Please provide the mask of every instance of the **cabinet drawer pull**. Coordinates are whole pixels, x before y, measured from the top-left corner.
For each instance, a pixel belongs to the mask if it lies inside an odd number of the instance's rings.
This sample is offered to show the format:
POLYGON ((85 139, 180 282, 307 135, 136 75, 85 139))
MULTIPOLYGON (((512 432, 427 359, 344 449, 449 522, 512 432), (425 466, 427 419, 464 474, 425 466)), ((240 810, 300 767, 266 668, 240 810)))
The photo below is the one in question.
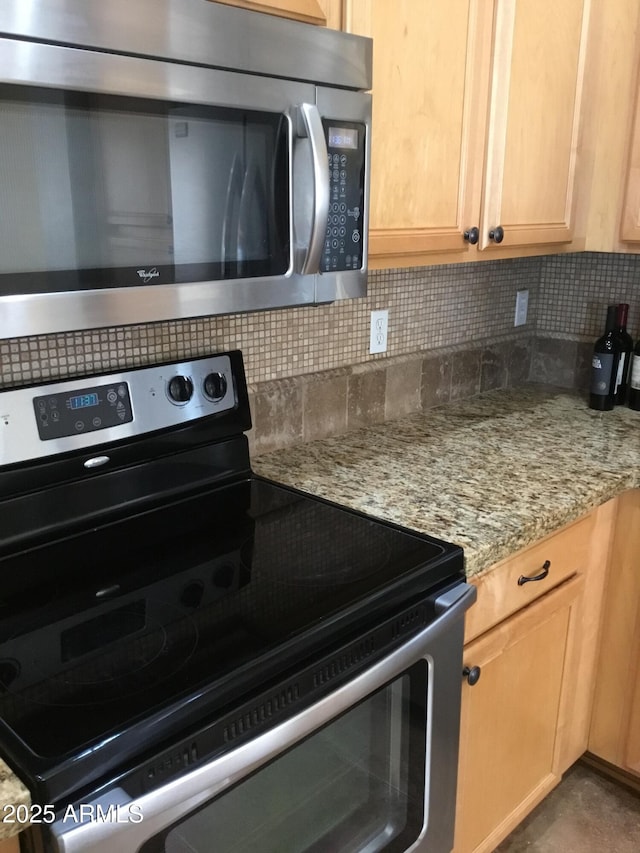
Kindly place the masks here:
POLYGON ((528 582, 538 581, 542 580, 548 576, 551 563, 549 560, 546 560, 542 567, 542 571, 537 575, 529 577, 521 575, 518 579, 517 584, 521 586, 528 582))

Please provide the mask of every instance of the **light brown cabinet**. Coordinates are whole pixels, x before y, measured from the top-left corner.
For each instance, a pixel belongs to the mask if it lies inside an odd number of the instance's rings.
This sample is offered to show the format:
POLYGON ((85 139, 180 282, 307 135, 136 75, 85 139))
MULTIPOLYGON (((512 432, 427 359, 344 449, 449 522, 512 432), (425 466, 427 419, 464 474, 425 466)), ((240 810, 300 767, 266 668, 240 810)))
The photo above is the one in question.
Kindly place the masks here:
POLYGON ((640 243, 640 78, 639 76, 636 95, 634 115, 627 170, 625 176, 625 186, 623 207, 621 220, 620 239, 627 243, 640 243))
POLYGON ((5 839, 0 839, 0 853, 20 853, 20 845, 19 840, 17 836, 13 836, 13 837, 5 839))
POLYGON ((433 253, 457 253, 478 260, 478 250, 490 255, 523 253, 541 245, 568 244, 573 240, 574 190, 582 84, 587 39, 589 0, 568 0, 561 4, 547 0, 437 0, 427 8, 407 0, 345 0, 345 29, 374 38, 372 172, 370 252, 373 267, 434 262, 433 253))
POLYGON ((563 772, 583 754, 587 746, 600 613, 610 529, 615 506, 612 501, 577 522, 495 566, 476 581, 478 601, 466 616, 464 667, 480 667, 480 677, 474 685, 463 680, 456 830, 454 853, 490 853, 560 780, 563 772), (518 584, 519 578, 538 578, 518 584))
POLYGON ((581 578, 575 577, 563 586, 470 644, 465 650, 464 658, 467 665, 481 667, 481 677, 475 686, 463 685, 461 729, 461 755, 455 853, 492 851, 499 842, 559 781, 555 769, 554 754, 570 628, 582 585, 581 578))
POLYGON ((604 598, 602 628, 593 712, 589 743, 589 751, 602 759, 636 776, 640 776, 640 490, 633 490, 620 497, 614 531, 608 580, 604 598))
POLYGON ((213 0, 211 1, 244 8, 253 11, 270 14, 318 25, 325 25, 331 28, 340 29, 342 21, 342 0, 213 0))
POLYGON ((640 18, 640 5, 634 0, 608 0, 604 3, 592 3, 580 144, 581 178, 578 188, 578 213, 583 222, 577 227, 586 234, 585 248, 590 251, 609 251, 629 252, 640 251, 640 204, 638 178, 640 150, 640 125, 638 117, 638 98, 640 51, 637 35, 640 18))

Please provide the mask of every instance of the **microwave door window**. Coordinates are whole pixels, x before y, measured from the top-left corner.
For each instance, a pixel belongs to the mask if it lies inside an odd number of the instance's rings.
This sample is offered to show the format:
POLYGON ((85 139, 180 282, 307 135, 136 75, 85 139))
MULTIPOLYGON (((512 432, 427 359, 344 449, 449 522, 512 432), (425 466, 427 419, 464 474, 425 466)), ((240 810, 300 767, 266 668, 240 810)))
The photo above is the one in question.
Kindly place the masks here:
POLYGON ((282 146, 286 146, 286 133, 269 119, 249 119, 212 122, 173 116, 170 138, 171 180, 173 208, 175 264, 180 268, 206 263, 213 255, 220 265, 222 278, 240 278, 260 274, 285 273, 288 263, 288 194, 281 192, 282 146), (284 222, 283 228, 278 225, 278 207, 284 222))
POLYGON ((77 250, 75 236, 73 201, 69 159, 68 127, 63 106, 54 104, 34 108, 29 104, 7 101, 0 104, 0 202, 3 214, 0 226, 0 274, 28 273, 33 270, 72 268, 76 264, 77 250))
POLYGON ((0 96, 0 199, 3 209, 13 214, 0 222, 0 294, 25 293, 206 280, 284 274, 289 268, 290 252, 288 123, 282 114, 89 94, 1 85, 0 96))
POLYGON ((102 110, 78 115, 73 122, 74 135, 71 148, 77 155, 72 162, 78 253, 78 266, 85 269, 142 266, 166 266, 173 264, 173 237, 171 221, 171 190, 167 168, 168 150, 165 126, 161 116, 129 114, 110 110, 102 110), (87 176, 93 176, 93 197, 87 185, 87 176))
POLYGON ((224 269, 230 267, 236 256, 237 238, 240 202, 242 194, 243 183, 242 166, 239 154, 235 153, 228 179, 222 228, 221 243, 221 263, 224 269))
POLYGON ((240 275, 246 262, 260 257, 268 249, 269 241, 269 232, 268 209, 263 183, 263 177, 254 160, 251 160, 246 168, 241 198, 238 224, 236 256, 240 275))
POLYGON ((265 114, 236 114, 232 111, 222 120, 214 121, 190 117, 184 108, 172 112, 170 135, 170 164, 174 241, 174 258, 177 269, 187 272, 214 259, 220 266, 219 278, 241 278, 256 275, 282 274, 288 267, 289 239, 288 235, 287 148, 286 126, 282 117, 265 114))
POLYGON ((211 261, 220 263, 223 259, 222 243, 227 211, 236 220, 241 188, 236 174, 242 167, 243 129, 239 122, 187 118, 184 110, 177 110, 169 121, 170 153, 170 174, 173 208, 175 265, 205 264, 211 261))

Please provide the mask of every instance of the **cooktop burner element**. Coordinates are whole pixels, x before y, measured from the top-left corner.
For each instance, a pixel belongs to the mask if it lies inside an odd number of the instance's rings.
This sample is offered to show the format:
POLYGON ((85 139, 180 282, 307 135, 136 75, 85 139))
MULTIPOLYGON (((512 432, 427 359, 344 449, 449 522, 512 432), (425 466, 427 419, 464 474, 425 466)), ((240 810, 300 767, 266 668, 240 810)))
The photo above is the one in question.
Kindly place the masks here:
MULTIPOLYGON (((153 615, 147 615, 144 600, 130 604, 119 607, 110 613, 90 619, 60 633, 59 638, 60 672, 51 671, 51 657, 46 648, 39 648, 32 635, 30 644, 34 649, 34 656, 24 658, 19 672, 31 675, 40 690, 31 697, 28 691, 19 690, 21 679, 15 678, 6 690, 38 705, 85 706, 98 703, 119 702, 172 676, 190 660, 198 645, 197 626, 187 617, 181 616, 179 631, 170 629, 153 615), (83 662, 76 666, 72 663, 74 657, 83 662), (41 692, 43 684, 48 688, 46 693, 41 692)), ((176 607, 167 604, 168 620, 177 618, 176 607)))
POLYGON ((0 548, 3 605, 0 611, 0 752, 38 795, 53 803, 107 774, 168 737, 224 712, 229 701, 265 688, 311 652, 346 642, 362 620, 382 620, 462 573, 461 551, 454 547, 272 483, 251 473, 244 431, 251 421, 240 353, 229 353, 188 364, 161 366, 121 374, 8 392, 3 411, 35 414, 33 400, 74 397, 86 386, 96 395, 126 386, 133 420, 107 428, 87 434, 45 440, 51 455, 43 462, 36 424, 21 444, 15 434, 3 446, 0 494, 12 493, 0 502, 6 533, 0 548), (199 379, 214 371, 225 374, 227 391, 222 401, 198 400, 199 379), (179 408, 162 389, 176 375, 193 377, 194 398, 179 408), (143 409, 152 388, 154 414, 143 409))

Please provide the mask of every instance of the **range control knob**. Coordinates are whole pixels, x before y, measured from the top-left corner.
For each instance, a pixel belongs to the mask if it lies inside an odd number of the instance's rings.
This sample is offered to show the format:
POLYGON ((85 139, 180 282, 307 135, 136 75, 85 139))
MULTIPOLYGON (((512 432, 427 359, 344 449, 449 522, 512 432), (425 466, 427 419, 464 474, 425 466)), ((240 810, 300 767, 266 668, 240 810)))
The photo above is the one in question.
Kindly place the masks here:
POLYGON ((193 381, 188 377, 180 375, 176 375, 169 381, 167 390, 169 398, 174 402, 178 404, 182 404, 188 402, 191 398, 193 394, 193 381))
POLYGON ((219 372, 215 372, 207 375, 204 381, 204 392, 207 397, 214 401, 219 401, 225 396, 227 389, 227 381, 225 375, 219 372))

